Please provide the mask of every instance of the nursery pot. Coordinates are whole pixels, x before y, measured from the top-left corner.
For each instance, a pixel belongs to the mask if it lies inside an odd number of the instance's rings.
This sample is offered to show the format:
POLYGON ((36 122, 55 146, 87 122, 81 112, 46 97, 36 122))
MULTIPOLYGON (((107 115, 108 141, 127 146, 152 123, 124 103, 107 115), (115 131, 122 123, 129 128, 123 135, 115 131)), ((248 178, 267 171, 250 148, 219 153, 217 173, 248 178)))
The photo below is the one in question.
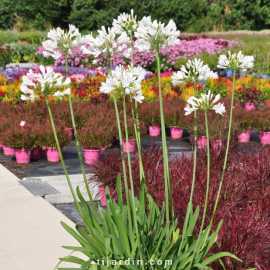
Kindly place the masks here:
POLYGON ((270 100, 265 100, 265 106, 270 107, 270 100))
POLYGON ((238 141, 242 143, 244 143, 249 142, 251 133, 248 129, 247 131, 244 132, 239 135, 238 136, 238 141))
POLYGON ((161 129, 160 125, 150 125, 149 130, 149 135, 152 136, 156 136, 160 135, 161 131, 161 129))
POLYGON ((245 103, 245 108, 247 112, 252 111, 250 110, 255 110, 255 105, 252 103, 245 103))
POLYGON ((200 149, 208 147, 207 146, 207 137, 205 136, 200 136, 202 137, 198 137, 197 142, 198 148, 200 149))
POLYGON ((182 128, 172 127, 170 129, 172 139, 173 138, 181 138, 183 135, 183 130, 182 128))
POLYGON ((211 148, 216 149, 219 147, 221 147, 221 145, 222 141, 220 140, 216 140, 212 139, 210 140, 211 148))
POLYGON ((107 206, 106 199, 106 195, 105 193, 106 189, 99 186, 98 187, 100 194, 100 196, 101 206, 105 207, 107 206))
MULTIPOLYGON (((132 140, 129 140, 129 152, 131 153, 135 151, 136 147, 136 142, 132 140)), ((127 144, 125 140, 123 140, 123 149, 124 153, 127 153, 127 144)))
POLYGON ((84 157, 86 165, 87 164, 93 164, 97 162, 99 158, 100 152, 101 150, 100 149, 96 150, 83 149, 84 153, 84 157))
POLYGON ((58 150, 55 148, 48 147, 47 149, 46 147, 47 160, 50 162, 59 162, 60 160, 60 156, 58 150))
POLYGON ((69 132, 68 136, 71 137, 75 136, 74 135, 74 129, 72 128, 67 128, 65 129, 69 131, 69 132))
MULTIPOLYGON (((100 194, 100 198, 101 204, 103 207, 107 207, 106 198, 106 189, 99 186, 98 187, 100 194)), ((110 195, 113 200, 116 200, 117 199, 117 195, 116 192, 113 196, 111 193, 112 193, 111 191, 113 190, 108 190, 110 191, 110 195)))
POLYGON ((3 150, 4 154, 10 156, 14 156, 15 154, 15 149, 13 148, 8 147, 3 145, 3 150))
POLYGON ((225 70, 226 74, 226 77, 228 77, 233 74, 233 70, 225 70))
POLYGON ((15 149, 15 154, 17 163, 28 163, 30 162, 31 154, 31 150, 17 149, 15 149))
POLYGON ((259 136, 260 138, 260 142, 263 144, 270 144, 270 132, 260 132, 259 136))
POLYGON ((31 151, 31 157, 33 160, 37 160, 42 158, 42 148, 38 147, 34 147, 31 151))

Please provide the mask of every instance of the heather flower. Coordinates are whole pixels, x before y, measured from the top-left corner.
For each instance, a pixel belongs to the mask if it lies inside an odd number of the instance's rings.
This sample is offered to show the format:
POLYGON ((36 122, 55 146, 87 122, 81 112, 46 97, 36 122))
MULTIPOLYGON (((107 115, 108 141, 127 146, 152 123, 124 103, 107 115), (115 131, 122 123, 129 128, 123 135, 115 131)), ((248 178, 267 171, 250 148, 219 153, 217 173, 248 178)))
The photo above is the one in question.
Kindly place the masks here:
POLYGON ((179 43, 179 39, 177 38, 180 34, 180 31, 178 31, 174 22, 171 19, 166 27, 162 22, 151 21, 151 16, 145 17, 140 21, 136 33, 135 31, 135 36, 137 39, 134 46, 140 51, 150 51, 162 48, 164 49, 179 43))
POLYGON ((55 59, 59 59, 62 55, 62 53, 68 54, 72 54, 72 50, 76 47, 80 46, 81 44, 81 34, 80 34, 78 29, 73 25, 69 25, 69 30, 66 34, 65 31, 60 28, 54 29, 54 28, 49 31, 47 37, 50 39, 43 42, 42 43, 44 49, 41 53, 46 57, 51 56, 55 59))
POLYGON ((115 33, 117 34, 121 34, 124 32, 125 32, 129 35, 137 29, 138 23, 136 20, 136 16, 133 16, 133 9, 131 9, 131 14, 128 14, 124 13, 119 15, 118 18, 113 20, 113 28, 115 29, 115 33))
POLYGON ((184 79, 189 79, 193 81, 193 82, 206 80, 211 78, 216 79, 218 78, 218 74, 210 70, 210 69, 207 65, 203 65, 203 61, 200 60, 202 59, 196 59, 196 58, 193 60, 188 60, 186 67, 183 65, 180 70, 180 71, 173 73, 172 79, 173 85, 178 85, 178 84, 183 82, 184 79))
MULTIPOLYGON (((88 47, 84 45, 81 47, 83 52, 83 53, 92 55, 96 58, 100 58, 103 54, 104 55, 109 59, 116 53, 122 54, 125 58, 126 57, 130 56, 130 49, 127 49, 127 45, 124 43, 130 43, 130 38, 128 37, 126 32, 121 33, 121 34, 116 40, 116 32, 114 28, 108 28, 108 33, 106 30, 104 26, 103 25, 102 30, 98 30, 99 35, 95 38, 90 34, 83 37, 83 43, 87 44, 90 47, 88 47)), ((96 63, 101 59, 96 59, 98 60, 94 60, 94 63, 96 63)))
POLYGON ((232 54, 229 50, 228 54, 228 58, 226 55, 220 55, 219 60, 217 67, 222 69, 226 69, 239 70, 246 71, 247 68, 253 68, 254 64, 254 57, 252 56, 244 56, 240 50, 236 56, 236 53, 232 54))
POLYGON ((126 69, 122 66, 118 66, 112 71, 112 75, 109 75, 105 82, 101 82, 100 92, 109 94, 110 93, 115 94, 117 90, 121 94, 127 94, 127 95, 131 94, 133 98, 139 102, 141 102, 144 98, 144 97, 141 90, 141 84, 142 80, 144 80, 146 73, 146 72, 143 68, 139 67, 130 67, 130 66, 126 69))
POLYGON ((57 96, 62 96, 70 93, 70 89, 68 88, 62 92, 58 91, 59 87, 63 87, 69 85, 71 81, 68 77, 65 81, 64 78, 60 73, 55 73, 51 67, 40 66, 40 73, 34 73, 31 68, 26 75, 22 77, 22 83, 20 89, 25 95, 21 95, 21 100, 32 100, 36 98, 41 94, 57 96))
POLYGON ((185 111, 185 115, 188 115, 197 110, 205 110, 203 111, 209 110, 213 110, 217 113, 223 115, 223 112, 224 114, 226 110, 224 105, 225 104, 221 103, 216 104, 216 102, 220 100, 220 95, 218 95, 214 97, 210 90, 209 90, 207 94, 204 94, 202 93, 200 98, 197 98, 193 96, 188 99, 187 102, 188 103, 187 105, 184 109, 185 111))

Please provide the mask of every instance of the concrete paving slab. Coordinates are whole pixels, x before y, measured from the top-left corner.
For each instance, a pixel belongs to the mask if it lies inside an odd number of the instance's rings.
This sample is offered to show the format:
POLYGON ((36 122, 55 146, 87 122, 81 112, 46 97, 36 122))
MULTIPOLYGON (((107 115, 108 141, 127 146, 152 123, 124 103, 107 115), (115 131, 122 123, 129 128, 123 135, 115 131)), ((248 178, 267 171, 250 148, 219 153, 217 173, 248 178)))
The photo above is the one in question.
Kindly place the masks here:
MULTIPOLYGON (((0 166, 0 233, 0 268, 7 270, 28 270, 32 269, 45 270, 54 269, 58 262, 58 258, 68 255, 69 251, 65 250, 60 246, 67 245, 78 245, 75 239, 66 232, 59 223, 63 221, 70 226, 74 228, 74 223, 61 213, 44 199, 40 197, 35 197, 22 186, 18 182, 18 178, 1 165, 0 166)), ((62 266, 71 266, 71 264, 62 264, 62 266)))

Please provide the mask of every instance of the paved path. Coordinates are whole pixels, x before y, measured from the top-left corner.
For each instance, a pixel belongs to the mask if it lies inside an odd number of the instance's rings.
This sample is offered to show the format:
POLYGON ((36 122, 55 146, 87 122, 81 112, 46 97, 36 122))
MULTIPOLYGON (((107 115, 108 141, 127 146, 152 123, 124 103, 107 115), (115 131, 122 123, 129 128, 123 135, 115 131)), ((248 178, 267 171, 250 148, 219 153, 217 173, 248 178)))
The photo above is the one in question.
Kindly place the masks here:
MULTIPOLYGON (((0 269, 7 270, 53 270, 58 262, 58 258, 68 255, 69 251, 62 248, 63 245, 69 246, 78 245, 75 239, 66 232, 60 224, 61 220, 73 228, 75 224, 71 221, 53 206, 41 197, 35 197, 22 186, 18 182, 18 178, 4 167, 0 164, 0 269)), ((63 266, 68 266, 68 264, 60 264, 63 266)))

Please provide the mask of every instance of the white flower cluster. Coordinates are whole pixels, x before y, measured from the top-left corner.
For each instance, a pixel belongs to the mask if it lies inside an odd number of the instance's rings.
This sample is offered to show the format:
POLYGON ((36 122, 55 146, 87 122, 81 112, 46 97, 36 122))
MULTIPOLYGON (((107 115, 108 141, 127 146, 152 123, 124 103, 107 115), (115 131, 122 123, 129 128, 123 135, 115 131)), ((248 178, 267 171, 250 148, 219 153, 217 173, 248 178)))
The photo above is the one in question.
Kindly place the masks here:
MULTIPOLYGON (((102 54, 104 54, 109 58, 116 52, 123 55, 126 57, 130 56, 131 50, 132 49, 127 49, 126 50, 127 46, 125 43, 130 43, 130 38, 128 37, 126 32, 122 32, 120 36, 116 39, 116 30, 113 28, 108 28, 108 33, 106 30, 104 26, 102 26, 102 30, 98 30, 98 34, 96 38, 93 37, 92 34, 87 35, 82 38, 82 43, 84 43, 88 45, 88 46, 83 45, 81 46, 83 53, 92 55, 96 58, 97 58, 102 54), (122 54, 123 49, 126 49, 125 52, 123 53, 122 54)), ((100 60, 96 59, 93 63, 97 63, 100 60)))
POLYGON ((112 75, 107 77, 106 81, 101 83, 100 91, 107 94, 111 93, 115 95, 115 91, 119 91, 120 93, 128 95, 131 94, 133 98, 137 101, 141 103, 144 98, 144 97, 141 90, 141 84, 145 77, 146 73, 146 71, 141 67, 140 66, 136 67, 129 67, 126 69, 122 66, 121 65, 116 67, 116 69, 112 71, 112 75))
POLYGON ((229 50, 228 54, 228 58, 226 55, 220 55, 217 67, 223 69, 229 69, 246 71, 247 68, 253 68, 254 64, 254 57, 252 56, 244 56, 240 50, 236 56, 236 53, 232 54, 229 50))
POLYGON ((225 104, 221 103, 216 104, 216 102, 220 100, 220 95, 218 95, 214 97, 210 90, 209 89, 208 94, 204 94, 202 93, 200 98, 197 98, 193 96, 188 99, 187 101, 187 105, 184 109, 185 111, 185 115, 188 115, 195 111, 199 110, 197 109, 204 110, 213 110, 217 113, 223 115, 223 112, 224 114, 226 110, 224 105, 225 104))
POLYGON ((145 17, 140 21, 136 33, 135 31, 135 36, 137 39, 134 46, 140 51, 147 51, 154 50, 160 48, 167 48, 174 45, 179 44, 178 36, 180 35, 180 31, 178 31, 174 22, 171 19, 166 27, 163 23, 155 21, 151 22, 151 16, 145 17))
POLYGON ((70 55, 72 53, 72 49, 81 45, 81 34, 80 34, 78 29, 73 25, 69 25, 69 30, 66 34, 65 31, 60 28, 54 29, 54 28, 49 31, 47 37, 50 39, 43 42, 42 43, 42 44, 45 50, 43 51, 43 55, 46 57, 51 56, 55 59, 57 59, 61 57, 62 56, 61 52, 66 52, 70 55))
MULTIPOLYGON (((49 91, 53 91, 52 87, 60 87, 69 85, 71 81, 69 77, 64 81, 63 82, 64 78, 60 73, 55 73, 51 67, 48 67, 40 66, 40 72, 42 73, 35 73, 30 68, 29 73, 28 73, 22 77, 23 82, 22 83, 20 89, 25 95, 21 95, 21 99, 24 100, 32 100, 38 97, 37 93, 38 94, 49 94, 48 90, 49 91)), ((59 90, 55 92, 53 92, 53 96, 58 96, 60 97, 64 95, 69 95, 71 92, 69 87, 65 91, 61 92, 59 90)))
POLYGON ((113 26, 115 30, 116 34, 121 34, 124 32, 126 32, 129 36, 132 32, 136 31, 138 24, 136 20, 136 16, 133 15, 133 8, 131 11, 131 14, 128 14, 124 13, 119 15, 118 18, 113 20, 113 26))
POLYGON ((184 64, 180 69, 180 71, 173 73, 172 80, 173 85, 177 85, 183 82, 184 79, 189 79, 193 81, 194 82, 199 81, 203 81, 207 80, 211 78, 216 79, 218 78, 218 74, 210 70, 210 69, 207 65, 203 65, 203 61, 200 60, 202 59, 196 59, 196 58, 193 60, 188 60, 188 61, 185 68, 184 64))

